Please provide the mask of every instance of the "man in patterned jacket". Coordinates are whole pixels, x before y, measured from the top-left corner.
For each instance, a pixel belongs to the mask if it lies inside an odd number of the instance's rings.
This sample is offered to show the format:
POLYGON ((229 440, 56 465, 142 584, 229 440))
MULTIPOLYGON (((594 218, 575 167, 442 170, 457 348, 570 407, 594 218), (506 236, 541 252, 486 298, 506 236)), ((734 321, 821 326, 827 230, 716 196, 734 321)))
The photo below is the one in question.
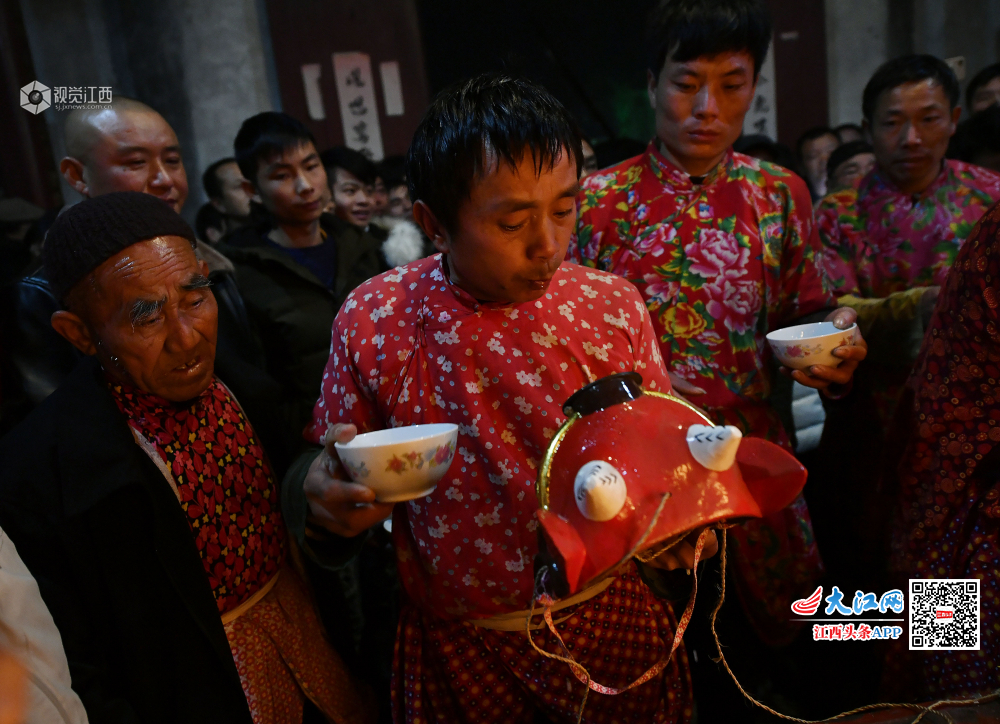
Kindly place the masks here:
MULTIPOLYGON (((308 439, 329 446, 314 459, 304 484, 310 507, 308 542, 354 537, 392 513, 400 576, 408 596, 399 625, 392 697, 396 722, 534 722, 537 714, 552 721, 574 722, 584 700, 584 722, 625 716, 633 722, 680 722, 692 716, 686 656, 682 647, 660 673, 618 696, 590 693, 564 663, 543 657, 529 645, 523 626, 533 599, 533 558, 538 550, 536 473, 546 447, 563 420, 562 403, 583 384, 613 373, 637 370, 649 389, 671 389, 647 312, 635 288, 620 277, 563 262, 574 229, 581 156, 580 139, 564 108, 542 88, 500 75, 484 75, 440 96, 428 111, 411 144, 408 173, 415 218, 441 253, 372 279, 351 293, 334 323, 332 350, 308 439), (444 421, 459 425, 458 454, 435 494, 395 506, 375 502, 371 489, 347 482, 331 444, 365 430, 444 421)), ((624 688, 669 656, 677 624, 669 604, 655 596, 644 581, 670 576, 629 563, 609 586, 586 589, 582 602, 558 612, 570 654, 604 686, 624 688)), ((694 553, 690 539, 654 559, 657 569, 691 568, 694 553)), ((533 632, 534 641, 549 653, 561 651, 557 640, 544 629, 533 632)))
MULTIPOLYGON (((733 152, 771 37, 769 15, 759 0, 664 0, 653 10, 648 26, 648 87, 657 133, 644 154, 588 177, 582 185, 578 246, 585 263, 623 276, 637 286, 650 312, 658 342, 674 387, 721 424, 733 424, 746 433, 789 446, 788 435, 772 402, 774 361, 764 335, 781 327, 828 318, 846 328, 854 321, 853 309, 828 313, 836 304, 823 275, 808 189, 801 179, 781 167, 733 152)), ((788 643, 798 628, 788 615, 790 602, 813 591, 822 569, 804 499, 800 498, 779 514, 732 529, 735 571, 742 602, 758 634, 769 644, 788 643)), ((834 395, 848 383, 865 352, 863 342, 856 347, 840 347, 833 353, 845 361, 836 369, 818 366, 791 374, 796 381, 834 395)))
POLYGON ((958 79, 946 63, 930 55, 912 55, 891 60, 879 68, 866 86, 863 97, 864 122, 871 134, 877 167, 862 180, 858 189, 847 189, 828 195, 817 208, 817 222, 836 296, 868 317, 872 310, 895 311, 893 322, 872 353, 878 366, 867 369, 883 427, 888 428, 924 331, 919 307, 929 311, 959 249, 988 208, 1000 197, 1000 176, 989 170, 944 157, 960 116, 958 79))
POLYGON ((52 315, 51 326, 84 355, 68 379, 0 443, 0 525, 15 543, 60 631, 73 684, 92 722, 299 724, 304 720, 364 724, 370 720, 368 709, 340 660, 325 640, 306 587, 285 558, 291 556, 278 500, 278 483, 247 412, 214 373, 218 316, 205 262, 196 257, 194 232, 166 202, 144 192, 114 192, 88 199, 64 211, 49 230, 43 252, 48 279, 63 307, 52 315))

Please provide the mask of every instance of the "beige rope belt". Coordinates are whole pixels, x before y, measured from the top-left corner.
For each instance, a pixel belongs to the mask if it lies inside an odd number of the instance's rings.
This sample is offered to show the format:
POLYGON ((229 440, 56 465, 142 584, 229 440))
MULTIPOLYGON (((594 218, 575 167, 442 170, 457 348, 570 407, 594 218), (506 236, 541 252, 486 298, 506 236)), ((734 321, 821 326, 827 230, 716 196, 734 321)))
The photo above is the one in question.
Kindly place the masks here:
POLYGON ((262 587, 249 598, 241 604, 235 608, 222 614, 221 619, 224 626, 234 621, 247 612, 258 603, 272 590, 280 575, 282 569, 279 569, 262 587))
MULTIPOLYGON (((522 610, 483 619, 466 619, 466 623, 485 629, 504 631, 524 631, 526 627, 526 622, 533 612, 529 610, 522 610)), ((609 576, 598 583, 591 586, 570 597, 555 602, 549 610, 553 612, 581 603, 597 596, 602 593, 617 579, 613 576, 609 576)), ((546 623, 542 620, 538 624, 533 623, 528 626, 532 631, 545 627, 546 623)), ((566 616, 553 622, 557 624, 571 617, 566 616)), ((535 616, 541 617, 543 612, 539 611, 535 616)))

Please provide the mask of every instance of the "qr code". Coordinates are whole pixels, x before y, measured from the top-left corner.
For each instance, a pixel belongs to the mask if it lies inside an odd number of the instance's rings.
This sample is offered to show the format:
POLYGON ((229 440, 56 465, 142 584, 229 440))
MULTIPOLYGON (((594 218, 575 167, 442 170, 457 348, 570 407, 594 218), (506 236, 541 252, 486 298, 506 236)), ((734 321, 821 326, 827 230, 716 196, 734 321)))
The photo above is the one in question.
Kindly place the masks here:
POLYGON ((980 650, 980 579, 909 579, 909 650, 980 650))

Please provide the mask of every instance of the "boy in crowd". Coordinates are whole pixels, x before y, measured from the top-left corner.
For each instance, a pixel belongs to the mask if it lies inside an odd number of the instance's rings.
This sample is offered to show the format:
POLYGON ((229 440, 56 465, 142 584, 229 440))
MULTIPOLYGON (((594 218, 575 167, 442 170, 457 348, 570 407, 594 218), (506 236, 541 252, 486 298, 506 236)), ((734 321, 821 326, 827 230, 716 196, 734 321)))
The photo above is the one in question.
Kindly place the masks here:
POLYGON ((382 177, 382 170, 358 151, 344 147, 337 147, 326 151, 321 155, 330 183, 333 213, 379 243, 388 266, 393 267, 405 264, 432 253, 433 249, 426 244, 411 218, 396 218, 387 215, 389 210, 389 197, 386 184, 382 177))
POLYGON ((837 191, 848 188, 857 188, 863 178, 871 172, 875 165, 875 157, 871 145, 864 140, 846 142, 838 147, 830 156, 827 163, 828 189, 831 193, 837 191))
MULTIPOLYGON (((213 162, 203 173, 202 180, 204 190, 211 206, 218 211, 222 218, 221 237, 250 223, 250 197, 244 185, 245 180, 234 158, 228 157, 213 162)), ((214 243, 217 239, 204 239, 214 243)))
MULTIPOLYGON (((531 647, 522 628, 504 631, 498 617, 527 617, 534 593, 533 559, 538 550, 536 472, 548 443, 564 418, 561 404, 578 388, 610 373, 637 370, 650 390, 670 390, 649 317, 636 290, 622 278, 563 262, 575 226, 576 198, 582 161, 580 137, 566 110, 544 90, 525 81, 489 73, 437 97, 420 124, 409 152, 408 175, 416 220, 441 253, 368 281, 349 296, 333 327, 333 346, 308 438, 327 447, 314 454, 303 484, 309 507, 307 547, 319 540, 349 549, 391 512, 400 576, 408 595, 399 626, 392 697, 396 722, 494 722, 574 721, 587 691, 565 664, 544 658, 531 647), (394 506, 376 502, 371 489, 347 482, 332 443, 352 439, 356 431, 437 422, 459 424, 458 454, 434 495, 394 506)), ((605 590, 587 589, 582 602, 560 612, 569 653, 603 685, 623 688, 668 655, 676 626, 672 609, 649 589, 631 563, 605 590)), ((633 722, 684 722, 692 715, 686 657, 681 647, 661 674, 617 696, 590 694, 582 720, 590 722, 624 715, 633 722)), ((654 564, 667 569, 692 567, 693 549, 689 540, 663 553, 654 564)), ((545 651, 559 651, 559 643, 544 628, 531 634, 545 651)), ((304 489, 289 478, 287 492, 304 489)))
POLYGON ((816 202, 827 194, 827 163, 830 156, 841 143, 837 134, 830 127, 822 126, 809 129, 797 140, 796 151, 797 158, 813 198, 816 202))
POLYGON ((268 371, 283 386, 288 427, 300 430, 308 422, 329 350, 329 329, 339 306, 357 285, 386 268, 376 241, 353 223, 323 212, 328 196, 327 175, 310 132, 299 121, 283 113, 265 112, 245 120, 234 142, 235 157, 243 174, 245 190, 261 208, 262 222, 226 236, 220 249, 235 263, 241 292, 266 350, 268 371))
POLYGON ((1000 62, 985 67, 976 74, 970 81, 966 89, 966 99, 969 113, 974 115, 990 107, 1000 105, 1000 62))

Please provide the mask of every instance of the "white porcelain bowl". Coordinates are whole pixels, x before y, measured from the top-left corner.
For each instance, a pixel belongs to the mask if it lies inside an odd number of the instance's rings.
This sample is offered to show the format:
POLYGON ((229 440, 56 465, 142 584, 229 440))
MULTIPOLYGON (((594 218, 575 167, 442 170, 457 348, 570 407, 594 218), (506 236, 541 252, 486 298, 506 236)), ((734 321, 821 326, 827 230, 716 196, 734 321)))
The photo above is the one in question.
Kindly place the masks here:
POLYGON ((349 444, 335 443, 339 458, 353 480, 374 490, 379 502, 396 502, 414 499, 430 494, 449 467, 455 455, 457 439, 457 426, 453 424, 427 424, 387 429, 358 435, 349 444))
POLYGON ((836 368, 843 360, 832 355, 833 350, 841 346, 850 346, 855 344, 857 329, 856 323, 847 329, 837 329, 832 322, 820 322, 793 326, 773 331, 767 334, 767 339, 777 358, 784 366, 795 369, 806 369, 813 365, 823 365, 836 368))

